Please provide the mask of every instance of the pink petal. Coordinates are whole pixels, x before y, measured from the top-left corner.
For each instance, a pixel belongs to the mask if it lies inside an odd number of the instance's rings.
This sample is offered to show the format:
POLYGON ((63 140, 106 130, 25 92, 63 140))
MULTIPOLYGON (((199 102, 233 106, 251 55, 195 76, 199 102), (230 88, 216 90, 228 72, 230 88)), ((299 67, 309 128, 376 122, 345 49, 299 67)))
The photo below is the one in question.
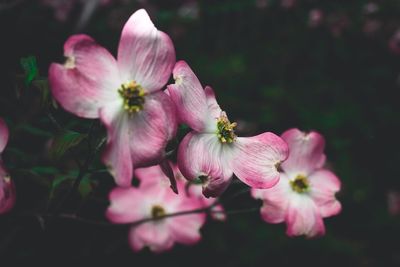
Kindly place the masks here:
POLYGON ((286 232, 288 236, 292 236, 305 235, 308 237, 313 237, 320 236, 325 234, 325 227, 321 216, 318 212, 317 208, 311 198, 305 195, 296 194, 292 197, 288 206, 286 221, 287 225, 287 230, 286 232))
POLYGON ((137 251, 141 249, 145 246, 149 247, 151 251, 156 252, 162 252, 171 249, 174 243, 174 241, 171 237, 170 231, 165 221, 161 221, 159 222, 149 222, 141 224, 137 226, 132 227, 129 234, 129 241, 133 250, 137 251))
POLYGON ((225 221, 227 220, 227 216, 223 207, 221 204, 219 204, 215 206, 211 209, 211 218, 217 221, 225 221))
POLYGON ((189 245, 197 243, 201 239, 200 230, 205 221, 205 213, 201 214, 193 214, 174 217, 172 221, 171 219, 168 223, 171 233, 171 235, 176 241, 180 243, 189 245))
POLYGON ((11 178, 6 171, 0 158, 0 214, 6 213, 14 207, 16 199, 16 192, 14 183, 11 178))
POLYGON ((130 147, 133 162, 136 167, 140 167, 158 164, 163 159, 165 152, 165 148, 169 140, 170 140, 176 135, 177 122, 175 110, 174 106, 168 95, 161 91, 146 97, 145 102, 144 109, 131 118, 128 122, 129 126, 130 139, 128 143, 130 147))
POLYGON ((193 180, 202 176, 208 177, 207 181, 203 186, 203 194, 209 197, 215 197, 221 194, 228 186, 232 178, 232 168, 231 163, 236 150, 231 146, 221 144, 218 138, 215 134, 198 134, 194 132, 190 132, 185 137, 179 146, 178 153, 178 166, 184 176, 189 180, 193 180))
POLYGON ((263 205, 260 211, 262 217, 266 222, 273 223, 279 223, 284 222, 290 198, 293 194, 292 190, 291 190, 288 177, 284 174, 281 174, 281 177, 278 183, 273 187, 269 189, 252 189, 251 193, 254 198, 258 198, 263 200, 263 205))
POLYGON ((340 189, 341 185, 340 181, 335 174, 330 171, 326 170, 318 170, 309 176, 310 187, 311 189, 310 194, 317 206, 322 217, 327 217, 332 216, 338 214, 341 210, 341 206, 340 202, 336 200, 335 195, 340 189))
POLYGON ((5 122, 1 117, 0 120, 0 153, 2 153, 8 141, 9 137, 9 131, 7 126, 5 122))
POLYGON ((51 90, 54 97, 61 105, 64 109, 81 117, 88 118, 99 118, 99 109, 107 103, 118 97, 117 89, 120 85, 120 80, 115 59, 107 50, 96 44, 94 40, 88 36, 84 35, 74 35, 67 40, 64 46, 64 54, 67 58, 67 62, 63 65, 55 63, 51 64, 49 71, 49 81, 51 90))
POLYGON ((154 165, 156 166, 152 166, 143 168, 139 168, 135 169, 134 173, 136 178, 140 179, 140 188, 151 187, 157 187, 162 188, 168 190, 170 186, 170 182, 166 176, 163 172, 159 165, 154 165))
POLYGON ((301 173, 307 176, 314 170, 322 167, 325 161, 325 156, 323 152, 325 144, 323 136, 318 133, 313 131, 307 134, 302 132, 297 129, 290 129, 282 134, 282 138, 288 143, 290 151, 289 158, 282 164, 282 168, 286 173, 290 174, 295 173, 295 175, 301 173))
POLYGON ((208 110, 211 115, 212 119, 218 119, 221 115, 222 111, 218 103, 217 103, 215 94, 213 90, 210 86, 206 86, 205 89, 206 98, 208 107, 208 110))
POLYGON ((123 112, 120 106, 116 103, 115 105, 111 105, 100 110, 100 118, 107 129, 107 144, 102 156, 102 161, 107 167, 114 178, 117 185, 126 187, 131 185, 131 181, 133 172, 133 165, 129 145, 131 141, 127 120, 128 115, 123 112))
POLYGON ((123 110, 121 105, 117 102, 101 110, 100 116, 108 131, 108 140, 107 147, 103 156, 103 162, 107 165, 119 186, 129 186, 131 183, 133 165, 136 168, 156 164, 160 162, 164 156, 165 152, 164 150, 167 143, 176 134, 176 120, 174 107, 170 99, 163 91, 146 96, 144 109, 136 114, 130 115, 123 110))
POLYGON ((279 164, 287 158, 288 152, 287 144, 279 137, 272 133, 268 132, 256 136, 245 138, 237 138, 236 145, 239 149, 239 151, 234 159, 233 170, 235 174, 241 181, 254 188, 269 188, 275 185, 279 180, 279 173, 277 168, 279 164))
POLYGON ((157 30, 144 9, 135 12, 126 23, 122 32, 118 52, 118 64, 123 80, 127 81, 134 80, 149 92, 153 92, 162 88, 167 82, 170 76, 175 63, 175 52, 173 44, 170 38, 164 33, 157 30))
POLYGON ((207 111, 207 105, 205 93, 198 79, 185 61, 180 61, 176 63, 173 71, 173 75, 175 80, 175 84, 168 85, 168 91, 170 96, 176 107, 180 121, 186 124, 196 131, 200 132, 204 130, 205 126, 205 121, 208 114, 207 111))
POLYGON ((111 222, 116 223, 130 223, 143 218, 143 214, 140 210, 141 201, 142 201, 144 197, 141 191, 133 187, 129 188, 122 188, 118 187, 113 189, 109 195, 110 205, 106 212, 106 216, 111 222))

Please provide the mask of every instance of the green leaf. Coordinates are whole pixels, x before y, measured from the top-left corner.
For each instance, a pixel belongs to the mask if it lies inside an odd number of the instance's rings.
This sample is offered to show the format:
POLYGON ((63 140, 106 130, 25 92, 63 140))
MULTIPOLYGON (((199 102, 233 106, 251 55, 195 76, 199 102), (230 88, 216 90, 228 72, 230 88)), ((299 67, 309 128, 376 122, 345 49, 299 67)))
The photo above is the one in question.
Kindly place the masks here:
POLYGON ((47 79, 38 79, 32 82, 32 84, 40 91, 41 97, 41 103, 42 105, 46 105, 51 103, 50 93, 48 81, 47 79))
POLYGON ((92 192, 94 185, 89 176, 85 176, 82 180, 80 184, 79 185, 78 190, 80 194, 84 199, 86 197, 92 192))
POLYGON ((39 75, 39 70, 37 64, 36 58, 33 56, 28 56, 30 57, 22 58, 21 57, 20 63, 25 73, 25 85, 28 86, 29 86, 34 79, 39 75))
POLYGON ((48 175, 55 174, 60 172, 57 168, 49 166, 39 166, 31 168, 31 172, 35 173, 36 174, 41 175, 43 174, 48 175))
POLYGON ((55 136, 50 148, 49 155, 54 159, 60 159, 67 151, 76 146, 83 140, 87 137, 87 135, 72 131, 66 130, 59 134, 60 135, 55 136))

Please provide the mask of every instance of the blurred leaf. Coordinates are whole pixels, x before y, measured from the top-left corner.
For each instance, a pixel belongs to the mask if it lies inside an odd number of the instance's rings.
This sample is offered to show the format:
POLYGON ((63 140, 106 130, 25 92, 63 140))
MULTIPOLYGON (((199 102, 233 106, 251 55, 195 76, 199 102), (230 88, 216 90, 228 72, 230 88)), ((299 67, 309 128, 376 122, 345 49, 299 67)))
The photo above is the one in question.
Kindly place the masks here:
POLYGON ((30 57, 22 58, 20 59, 20 63, 25 73, 25 85, 28 86, 29 86, 34 79, 39 75, 39 70, 37 64, 36 58, 33 56, 28 56, 30 57))
POLYGON ((21 130, 23 130, 33 135, 40 136, 40 137, 44 137, 48 138, 52 136, 52 134, 48 132, 38 128, 32 126, 28 124, 22 124, 17 127, 17 128, 21 130))
POLYGON ((60 172, 57 168, 49 166, 36 166, 38 167, 31 168, 31 172, 32 172, 39 175, 44 174, 55 174, 60 172))
POLYGON ((84 177, 79 185, 79 186, 78 190, 82 197, 83 198, 87 197, 92 191, 94 187, 93 183, 89 177, 90 176, 85 176, 87 177, 84 177))
POLYGON ((50 104, 50 93, 48 81, 47 79, 38 79, 32 82, 32 84, 40 91, 41 97, 41 101, 42 105, 45 105, 50 104))
POLYGON ((72 131, 66 130, 61 133, 55 137, 50 147, 50 151, 49 152, 50 156, 54 159, 58 159, 62 157, 68 150, 76 146, 83 140, 87 137, 87 135, 72 131))

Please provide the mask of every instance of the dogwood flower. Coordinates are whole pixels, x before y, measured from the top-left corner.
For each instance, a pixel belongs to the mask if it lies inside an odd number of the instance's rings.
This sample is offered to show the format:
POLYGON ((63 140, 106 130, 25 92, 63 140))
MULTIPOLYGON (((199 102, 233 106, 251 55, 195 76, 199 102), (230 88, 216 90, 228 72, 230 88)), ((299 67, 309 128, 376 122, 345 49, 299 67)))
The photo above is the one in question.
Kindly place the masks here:
POLYGON ((263 190, 252 190, 252 196, 263 200, 263 205, 261 209, 262 218, 267 222, 272 223, 277 223, 286 222, 287 226, 287 235, 291 236, 304 235, 311 237, 325 234, 325 228, 322 217, 323 218, 338 214, 341 210, 341 204, 335 197, 335 193, 339 191, 341 185, 340 181, 335 174, 328 170, 323 168, 325 161, 324 148, 325 142, 323 136, 316 132, 304 133, 297 129, 290 129, 282 134, 282 138, 289 144, 289 157, 281 166, 282 170, 281 179, 275 187, 263 190))
POLYGON ((6 170, 4 166, 1 158, 1 154, 3 151, 8 141, 9 133, 7 126, 2 118, 0 118, 0 215, 8 211, 14 207, 16 197, 14 184, 6 170))
POLYGON ((76 115, 85 118, 99 118, 106 127, 108 134, 107 146, 102 159, 115 179, 116 183, 120 186, 129 186, 132 178, 133 168, 156 164, 164 155, 164 149, 168 141, 175 135, 176 129, 175 108, 168 95, 161 90, 170 77, 175 61, 175 52, 171 39, 164 33, 156 29, 145 10, 141 9, 135 12, 129 19, 123 28, 119 45, 117 60, 105 49, 97 44, 92 38, 86 35, 74 35, 67 40, 64 46, 66 61, 64 65, 53 63, 49 68, 49 80, 53 95, 63 108, 76 115))
POLYGON ((188 245, 197 243, 201 238, 199 230, 205 222, 206 217, 205 213, 195 213, 169 217, 164 217, 165 215, 173 213, 190 211, 202 208, 203 204, 199 198, 185 194, 184 190, 184 181, 176 181, 180 190, 179 195, 174 193, 169 186, 169 180, 158 165, 152 167, 135 169, 135 176, 140 180, 140 184, 138 188, 116 188, 111 192, 109 197, 111 203, 106 213, 107 218, 114 223, 133 223, 139 220, 151 220, 138 225, 132 225, 129 235, 129 243, 134 251, 138 251, 147 246, 154 252, 161 252, 172 248, 175 242, 188 245))
POLYGON ((168 92, 176 107, 178 116, 180 121, 190 126, 193 130, 186 135, 179 146, 178 153, 178 166, 184 176, 190 180, 200 179, 203 183, 203 195, 214 197, 220 195, 228 186, 234 173, 242 181, 251 187, 260 188, 269 188, 275 185, 279 179, 278 165, 288 156, 288 148, 286 143, 279 137, 272 133, 268 132, 252 137, 245 138, 236 136, 234 130, 236 123, 230 123, 226 113, 222 111, 217 102, 213 90, 209 87, 203 88, 196 76, 185 61, 179 61, 172 72, 176 83, 168 86, 168 92))

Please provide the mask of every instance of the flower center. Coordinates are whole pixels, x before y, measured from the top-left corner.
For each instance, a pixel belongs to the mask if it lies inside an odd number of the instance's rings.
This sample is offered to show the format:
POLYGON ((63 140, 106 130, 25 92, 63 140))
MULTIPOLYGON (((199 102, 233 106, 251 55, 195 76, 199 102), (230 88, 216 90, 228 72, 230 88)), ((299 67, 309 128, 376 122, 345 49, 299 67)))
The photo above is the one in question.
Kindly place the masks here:
POLYGON ((145 97, 146 93, 142 86, 134 81, 133 81, 122 84, 121 86, 118 90, 118 92, 123 99, 123 106, 126 111, 130 114, 136 113, 143 109, 144 104, 145 100, 144 95, 145 97))
POLYGON ((297 175, 295 179, 289 182, 292 188, 292 190, 298 193, 304 193, 308 191, 309 189, 309 183, 307 177, 303 175, 297 175))
POLYGON ((158 205, 154 205, 152 208, 151 213, 152 218, 157 220, 160 219, 166 215, 165 209, 162 206, 158 205))
POLYGON ((235 122, 231 123, 225 114, 223 114, 218 118, 217 123, 217 135, 221 143, 231 143, 236 140, 236 136, 234 132, 234 128, 236 127, 237 123, 235 122))

